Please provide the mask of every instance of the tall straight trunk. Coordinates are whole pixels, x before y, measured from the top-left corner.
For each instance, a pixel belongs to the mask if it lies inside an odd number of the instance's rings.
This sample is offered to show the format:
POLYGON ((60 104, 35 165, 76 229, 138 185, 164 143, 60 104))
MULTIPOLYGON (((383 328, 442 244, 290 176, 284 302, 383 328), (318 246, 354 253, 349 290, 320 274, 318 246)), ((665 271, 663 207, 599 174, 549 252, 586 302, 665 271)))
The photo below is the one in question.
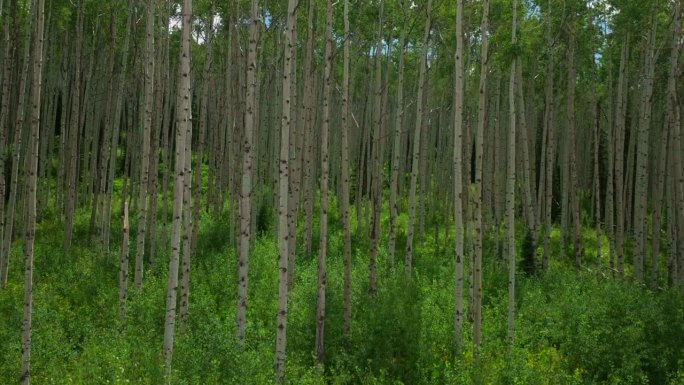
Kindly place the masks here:
MULTIPOLYGON (((517 84, 516 69, 519 58, 514 58, 511 64, 509 84, 509 121, 507 158, 506 209, 507 244, 508 264, 508 309, 507 332, 508 343, 512 348, 514 340, 515 310, 515 281, 516 263, 515 240, 515 196, 516 164, 516 122, 517 124, 516 97, 517 84)), ((516 31, 517 23, 517 13, 516 0, 513 0, 512 33, 512 44, 514 47, 517 43, 516 31)), ((527 143, 522 143, 525 148, 527 143)))
POLYGON ((593 90, 592 97, 592 112, 595 125, 594 142, 593 148, 594 152, 593 172, 594 178, 595 222, 596 220, 596 249, 597 271, 600 274, 602 267, 602 263, 601 259, 602 255, 601 244, 602 239, 601 220, 601 203, 600 168, 600 155, 599 151, 600 145, 600 128, 599 107, 597 97, 596 90, 593 90))
POLYGON ((646 251, 646 244, 645 223, 647 212, 648 175, 649 153, 649 135, 651 120, 651 102, 653 91, 653 80, 655 68, 655 51, 656 25, 655 18, 651 20, 652 26, 645 49, 646 49, 644 74, 644 82, 641 100, 637 150, 634 201, 634 218, 633 223, 636 245, 633 256, 634 272, 635 278, 641 283, 644 279, 644 258, 646 251))
MULTIPOLYGON (((16 51, 14 41, 10 39, 10 16, 6 12, 1 14, 4 19, 4 42, 2 82, 2 86, 0 108, 0 241, 5 233, 5 213, 6 177, 5 168, 7 152, 7 132, 9 128, 10 115, 9 110, 11 84, 14 78, 14 58, 16 51)), ((0 290, 5 287, 7 280, 7 271, 9 258, 9 254, 4 252, 4 243, 0 242, 0 290)), ((12 5, 10 13, 16 15, 16 6, 12 5)))
POLYGON ((238 253, 238 286, 236 320, 238 343, 244 347, 246 319, 249 252, 251 229, 251 209, 253 166, 253 138, 257 123, 256 119, 258 106, 257 91, 257 47, 259 29, 258 0, 252 0, 251 7, 251 17, 247 67, 247 75, 246 104, 244 121, 245 125, 243 148, 242 178, 240 200, 240 233, 238 253))
POLYGON ((568 53, 568 85, 567 108, 567 136, 564 141, 565 153, 566 151, 569 163, 568 168, 569 174, 568 176, 569 182, 565 189, 569 199, 572 218, 573 230, 574 249, 575 265, 578 270, 581 266, 581 261, 583 253, 581 242, 581 236, 579 199, 578 195, 579 191, 578 184, 576 153, 577 152, 575 146, 576 142, 577 130, 575 123, 575 87, 576 89, 575 46, 576 38, 574 28, 574 20, 570 29, 570 39, 568 53))
POLYGON ((44 0, 37 0, 37 6, 35 24, 35 38, 33 48, 33 70, 29 148, 27 152, 30 160, 27 171, 27 210, 24 240, 25 275, 24 307, 22 327, 22 342, 21 346, 22 356, 20 383, 24 385, 28 385, 30 381, 30 365, 33 297, 33 251, 36 223, 36 195, 40 123, 43 59, 44 0))
POLYGON ((422 43, 418 84, 418 93, 416 99, 416 116, 413 141, 413 146, 411 176, 409 195, 409 218, 407 230, 405 265, 405 273, 407 277, 411 277, 412 266, 413 248, 414 228, 416 208, 416 193, 419 169, 419 158, 423 113, 423 99, 427 66, 427 55, 431 24, 431 11, 432 1, 428 0, 427 7, 427 16, 422 43))
POLYGON ((352 310, 352 295, 351 280, 352 276, 351 243, 349 209, 349 197, 350 193, 349 178, 349 128, 350 124, 349 97, 350 89, 349 78, 350 40, 349 15, 349 0, 344 0, 344 27, 343 72, 342 116, 341 139, 341 160, 340 164, 341 170, 341 198, 340 207, 343 236, 343 263, 344 267, 343 280, 343 332, 347 347, 350 340, 351 332, 352 310))
POLYGON ((617 263, 618 273, 620 277, 624 277, 624 226, 625 210, 623 201, 624 199, 624 176, 623 172, 624 156, 625 128, 625 122, 627 95, 626 84, 628 79, 629 39, 629 33, 627 33, 624 38, 622 45, 617 93, 616 103, 617 103, 615 123, 616 121, 614 140, 615 158, 614 162, 615 170, 615 232, 617 263))
POLYGON ((173 350, 174 332, 176 320, 176 294, 178 283, 179 258, 181 246, 181 228, 183 216, 190 213, 184 213, 183 199, 185 179, 185 152, 187 132, 191 129, 191 113, 190 62, 190 52, 192 5, 192 0, 183 0, 182 13, 182 24, 179 73, 176 116, 175 175, 173 197, 173 212, 171 246, 167 289, 163 349, 165 383, 171 383, 171 365, 173 350))
POLYGON ((142 285, 145 244, 147 221, 147 204, 149 175, 150 153, 150 145, 152 126, 154 87, 154 7, 155 3, 154 0, 147 0, 146 16, 144 74, 143 119, 139 190, 138 227, 136 241, 137 245, 134 278, 134 285, 136 290, 140 290, 142 285))
POLYGON ((455 333, 455 346, 457 350, 461 348, 463 344, 462 340, 463 312, 464 244, 463 203, 463 161, 462 157, 464 121, 463 117, 464 97, 464 80, 463 57, 464 52, 463 25, 463 0, 457 0, 456 19, 456 42, 454 88, 454 141, 453 158, 454 180, 454 208, 455 246, 455 287, 454 291, 455 297, 454 327, 455 333))
POLYGON ((614 137, 615 133, 613 115, 613 105, 612 101, 613 95, 613 77, 612 66, 609 65, 608 72, 608 87, 607 102, 608 110, 607 114, 608 118, 606 141, 607 157, 607 166, 605 183, 606 185, 605 206, 605 228, 609 243, 609 268, 612 274, 615 270, 615 263, 614 256, 615 252, 614 201, 614 160, 615 144, 614 137))
POLYGON ((289 146, 291 122, 291 92, 295 82, 292 78, 293 55, 296 43, 294 39, 296 27, 296 10, 297 0, 288 0, 287 21, 287 31, 285 36, 282 90, 282 107, 279 160, 278 197, 278 235, 279 257, 278 267, 279 289, 275 357, 275 382, 280 383, 284 382, 285 366, 287 311, 288 289, 288 230, 289 212, 288 208, 289 164, 289 146))
POLYGON ((182 205, 183 203, 183 220, 181 240, 182 240, 182 246, 180 300, 179 317, 181 323, 186 320, 189 309, 189 296, 190 274, 192 222, 193 220, 192 216, 193 200, 191 187, 192 179, 191 169, 192 151, 192 123, 186 125, 185 142, 184 171, 182 205))
POLYGON ((545 220, 544 243, 542 261, 542 269, 547 271, 549 263, 549 256, 551 252, 552 205, 553 191, 553 176, 556 152, 555 123, 554 82, 554 60, 553 53, 554 49, 551 26, 552 28, 551 0, 548 1, 547 28, 545 32, 545 36, 548 59, 546 70, 545 91, 545 112, 544 123, 547 139, 546 148, 541 150, 546 152, 546 160, 544 164, 539 166, 543 168, 545 175, 545 199, 544 204, 545 220))
POLYGON ((380 0, 380 7, 379 18, 374 57, 375 55, 375 84, 374 97, 372 146, 369 146, 372 156, 369 157, 372 161, 366 175, 367 179, 367 186, 371 186, 370 195, 371 201, 372 219, 370 231, 369 285, 369 292, 373 298, 377 291, 377 262, 378 246, 380 234, 380 228, 381 188, 383 181, 381 163, 381 151, 383 114, 382 105, 382 76, 381 61, 383 46, 384 0, 380 0))
POLYGON ((306 51, 304 69, 304 91, 302 107, 300 114, 300 118, 301 126, 304 130, 304 143, 302 184, 304 185, 303 200, 302 206, 304 219, 303 242, 303 248, 306 253, 311 253, 311 248, 313 209, 313 191, 314 185, 313 168, 314 128, 313 124, 314 118, 313 105, 313 91, 315 76, 313 70, 314 34, 315 36, 314 23, 314 0, 309 0, 308 4, 307 29, 307 36, 306 51))
POLYGON ((316 323, 316 359, 319 364, 324 363, 324 335, 326 300, 327 271, 326 267, 328 222, 329 158, 328 149, 329 145, 328 140, 330 117, 330 111, 333 63, 332 38, 332 0, 327 0, 326 17, 325 48, 324 83, 323 96, 323 113, 321 129, 321 166, 319 231, 318 276, 316 323))
POLYGON ((481 203, 484 137, 484 132, 486 125, 487 76, 488 70, 488 36, 487 32, 489 28, 489 0, 483 0, 483 12, 481 28, 482 33, 481 52, 481 60, 478 105, 478 122, 475 146, 475 177, 474 222, 475 235, 474 244, 473 285, 473 343, 477 350, 481 344, 482 310, 482 252, 483 234, 482 207, 481 203))
POLYGON ((81 78, 81 62, 82 40, 83 9, 82 1, 79 0, 77 6, 76 36, 74 44, 75 48, 73 71, 70 122, 68 130, 67 156, 68 162, 66 173, 67 175, 67 181, 66 218, 64 228, 64 248, 67 249, 71 246, 73 231, 73 221, 76 199, 76 191, 78 179, 77 170, 79 135, 79 118, 81 107, 80 98, 81 94, 80 90, 81 78))
POLYGON ((396 221, 398 213, 397 202, 397 192, 398 186, 400 157, 402 149, 401 144, 404 114, 403 101, 404 65, 404 56, 406 36, 406 18, 404 14, 402 22, 401 35, 399 42, 399 64, 398 71, 395 122, 394 126, 395 128, 393 142, 391 168, 390 195, 389 241, 388 246, 388 263, 390 270, 394 269, 395 250, 396 242, 396 221))

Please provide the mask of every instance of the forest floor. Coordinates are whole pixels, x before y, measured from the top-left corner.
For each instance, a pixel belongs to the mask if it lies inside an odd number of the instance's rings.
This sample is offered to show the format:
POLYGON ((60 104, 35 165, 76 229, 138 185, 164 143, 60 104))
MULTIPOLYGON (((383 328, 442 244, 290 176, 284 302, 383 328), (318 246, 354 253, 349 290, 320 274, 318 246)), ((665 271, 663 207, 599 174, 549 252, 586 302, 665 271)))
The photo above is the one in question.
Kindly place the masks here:
MULTIPOLYGON (((342 340, 342 241, 333 207, 329 242, 326 329, 326 364, 323 372, 314 365, 314 352, 317 265, 315 256, 298 253, 294 287, 289 297, 286 382, 293 384, 472 384, 684 384, 684 301, 677 288, 651 291, 631 281, 595 273, 595 232, 584 228, 585 267, 577 273, 570 261, 558 261, 558 230, 553 233, 554 256, 547 272, 533 276, 517 273, 515 341, 512 350, 506 346, 507 273, 492 237, 484 239, 483 340, 479 363, 475 364, 468 321, 463 333, 465 347, 459 355, 454 352, 453 317, 454 309, 452 245, 444 241, 442 228, 437 243, 429 223, 423 240, 415 250, 413 276, 408 281, 400 270, 390 274, 386 269, 386 249, 380 248, 377 298, 373 301, 367 293, 367 237, 353 225, 353 321, 349 351, 342 340)), ((66 254, 62 248, 62 226, 53 213, 44 211, 38 228, 35 253, 32 367, 32 379, 34 384, 159 384, 163 369, 161 354, 167 275, 168 253, 160 249, 153 267, 147 262, 142 291, 136 292, 130 282, 125 326, 118 321, 119 249, 104 253, 101 246, 87 244, 89 213, 84 210, 77 217, 73 248, 66 254)), ((177 331, 173 365, 173 384, 267 384, 272 382, 277 308, 277 246, 271 229, 258 237, 250 254, 246 348, 240 349, 235 341, 236 253, 228 244, 228 218, 202 217, 197 255, 192 264, 189 317, 177 331)), ((0 292, 0 384, 16 383, 19 374, 23 292, 22 247, 20 239, 13 245, 8 287, 0 292)), ((403 252, 397 252, 397 270, 401 269, 403 252)), ((120 244, 119 232, 112 234, 112 244, 120 244)), ((603 249, 603 266, 607 265, 607 246, 603 249)), ((396 250, 402 250, 403 240, 400 236, 396 250)), ((405 226, 406 218, 401 217, 398 226, 405 226)), ((131 246, 136 233, 132 226, 131 246)))

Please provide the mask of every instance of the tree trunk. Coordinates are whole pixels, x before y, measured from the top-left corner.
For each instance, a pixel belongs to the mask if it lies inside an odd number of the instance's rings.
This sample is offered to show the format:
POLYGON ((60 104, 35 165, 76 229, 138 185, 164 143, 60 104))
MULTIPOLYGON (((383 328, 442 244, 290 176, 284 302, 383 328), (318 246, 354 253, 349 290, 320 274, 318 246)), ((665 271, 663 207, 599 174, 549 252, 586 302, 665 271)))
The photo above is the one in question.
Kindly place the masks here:
MULTIPOLYGON (((24 249, 25 265, 25 277, 24 306, 22 329, 22 342, 21 346, 22 356, 20 383, 24 385, 28 385, 30 381, 30 364, 33 298, 33 256, 36 222, 36 195, 40 121, 43 61, 44 0, 37 0, 37 6, 35 24, 35 38, 33 48, 33 70, 29 148, 30 159, 27 172, 27 214, 25 224, 24 249)), ((26 49, 30 49, 27 44, 26 49)))
POLYGON ((399 43, 399 65, 398 69, 396 109, 395 121, 394 125, 395 129, 393 143, 391 167, 390 196, 389 240, 388 247, 388 264, 390 271, 394 270, 395 249, 396 241, 396 221, 398 213, 397 202, 397 190, 398 186, 400 157, 402 149, 401 144, 404 114, 403 101, 404 65, 404 56, 406 36, 406 17, 404 14, 402 22, 401 35, 399 43))
POLYGON ((616 214, 615 221, 616 231, 615 235, 616 243, 617 265, 618 273, 620 277, 624 277, 624 226, 625 210, 623 201, 624 199, 624 176, 623 172, 624 156, 625 126, 626 105, 627 99, 626 84, 628 79, 629 39, 629 33, 627 33, 624 38, 622 45, 616 103, 617 103, 616 113, 615 138, 615 158, 614 162, 615 170, 615 204, 616 214))
POLYGON ((178 89, 176 115, 176 133, 175 176, 173 198, 173 212, 171 246, 171 253, 169 261, 169 269, 167 290, 163 348, 165 384, 171 382, 171 364, 173 351, 174 331, 176 320, 176 294, 178 283, 178 272, 181 243, 181 227, 184 214, 189 216, 189 213, 184 213, 183 199, 185 179, 185 146, 190 144, 186 142, 186 136, 191 126, 191 113, 190 64, 191 23, 192 11, 192 0, 184 0, 181 13, 182 24, 178 89))
MULTIPOLYGON (((481 346, 482 310, 482 254, 483 232, 482 209, 481 203, 484 137, 484 132, 486 125, 487 76, 488 70, 488 34, 483 32, 481 47, 481 61, 478 104, 478 122, 475 146, 475 197, 474 201, 475 231, 473 277, 473 344, 477 350, 481 346)), ((489 0, 483 0, 483 11, 481 31, 489 31, 489 0)))
MULTIPOLYGON (((518 59, 514 58, 511 64, 509 84, 509 121, 510 127, 508 131, 506 200, 507 255, 508 253, 508 310, 507 333, 508 344, 512 348, 514 340, 515 310, 515 282, 516 262, 515 239, 515 206, 516 154, 516 123, 517 119, 516 106, 516 93, 517 85, 516 68, 518 59)), ((516 0, 513 0, 512 33, 512 44, 514 47, 517 43, 516 33, 517 18, 516 0)), ((522 145, 527 147, 527 142, 522 145)))
POLYGON ((342 180, 340 209, 344 242, 343 249, 343 263, 344 267, 343 288, 343 334, 348 348, 351 337, 352 309, 352 293, 351 282, 352 274, 351 243, 349 209, 349 197, 350 193, 349 178, 349 120, 350 116, 349 105, 349 94, 350 90, 349 77, 349 62, 350 58, 349 45, 350 33, 348 12, 349 14, 349 0, 344 0, 344 32, 343 75, 342 115, 341 152, 341 182, 342 180))
POLYGON ((656 23, 654 17, 651 22, 652 26, 646 45, 643 92, 642 90, 638 137, 634 199, 634 218, 633 222, 636 245, 633 256, 634 274, 637 281, 644 282, 644 258, 646 251, 646 244, 645 223, 647 212, 648 174, 649 152, 649 135, 651 120, 651 102, 653 91, 653 80, 655 68, 655 53, 656 23))
POLYGON ((294 82, 292 78, 292 59, 296 43, 294 39, 296 27, 296 10, 297 0, 288 0, 287 21, 287 29, 284 47, 284 63, 282 87, 282 110, 280 144, 278 189, 279 193, 278 208, 278 219, 279 271, 278 275, 279 281, 279 292, 277 322, 275 361, 275 382, 280 383, 284 382, 285 366, 288 285, 288 223, 289 219, 288 200, 289 170, 289 146, 291 122, 291 91, 294 86, 294 82))
POLYGON ((421 50, 418 85, 418 93, 416 99, 416 118, 414 132, 411 175, 409 195, 409 220, 407 230, 405 265, 405 275, 410 278, 412 269, 413 245, 415 216, 416 210, 416 192, 418 179, 421 133, 423 114, 423 99, 425 82, 425 78, 427 67, 427 56, 431 24, 431 9, 432 1, 428 0, 427 7, 427 17, 424 32, 421 50))
POLYGON ((148 0, 147 4, 146 15, 144 78, 144 107, 142 138, 139 191, 138 228, 136 240, 137 244, 136 255, 134 279, 134 285, 136 290, 140 290, 142 285, 147 219, 147 207, 150 155, 150 143, 151 137, 154 94, 154 0, 148 0))
POLYGON ((454 317, 455 339, 455 346, 457 350, 462 348, 463 305, 464 251, 463 195, 463 167, 462 150, 463 130, 464 80, 463 57, 464 52, 463 25, 463 0, 457 0, 456 21, 456 42, 454 88, 455 111, 454 118, 454 152, 453 157, 454 179, 454 216, 455 238, 455 310, 454 317))
POLYGON ((325 320, 327 273, 326 265, 327 249, 328 196, 329 172, 328 136, 329 131, 331 94, 333 70, 332 31, 332 0, 327 0, 326 17, 324 82, 323 97, 323 119, 321 129, 321 163, 320 202, 318 272, 317 306, 316 317, 316 359, 319 364, 324 364, 324 332, 325 320))
POLYGON ((245 117, 244 116, 245 127, 243 149, 242 178, 240 200, 240 233, 238 254, 238 286, 236 319, 238 343, 244 347, 246 320, 249 253, 251 230, 251 208, 253 165, 253 137, 257 123, 256 119, 258 106, 257 91, 257 47, 259 36, 258 0, 251 0, 251 17, 247 69, 247 87, 245 117))
POLYGON ((545 200, 544 204, 545 216, 545 220, 544 243, 542 261, 542 269, 547 271, 549 263, 549 256, 551 252, 552 209, 553 187, 553 176, 556 152, 555 123, 554 82, 554 50, 551 26, 552 28, 551 1, 548 1, 547 27, 545 35, 548 60, 546 71, 545 90, 545 112, 544 123, 547 134, 547 141, 546 148, 541 150, 546 151, 546 160, 543 166, 545 174, 545 200))

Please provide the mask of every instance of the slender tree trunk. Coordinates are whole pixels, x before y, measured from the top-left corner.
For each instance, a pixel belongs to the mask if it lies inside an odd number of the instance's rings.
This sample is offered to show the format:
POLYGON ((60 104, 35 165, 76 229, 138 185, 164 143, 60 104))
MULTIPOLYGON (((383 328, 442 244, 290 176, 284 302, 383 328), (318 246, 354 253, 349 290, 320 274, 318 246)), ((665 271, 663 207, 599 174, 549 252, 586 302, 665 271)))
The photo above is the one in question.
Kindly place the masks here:
POLYGON ((574 28, 574 20, 569 28, 570 38, 568 53, 568 76, 567 117, 567 136, 564 141, 565 151, 567 154, 569 165, 567 165, 569 173, 568 177, 569 182, 565 189, 565 193, 569 194, 567 197, 571 203, 573 230, 574 247, 575 267, 580 270, 583 252, 581 242, 581 230, 579 200, 578 178, 577 173, 576 150, 575 146, 577 133, 577 129, 575 123, 575 86, 576 79, 575 56, 575 46, 576 38, 574 28))
MULTIPOLYGON (((7 134, 10 118, 9 109, 11 85, 14 77, 14 57, 16 53, 16 49, 14 46, 14 41, 10 40, 10 18, 8 14, 3 13, 4 21, 4 46, 2 84, 0 111, 0 241, 5 233, 5 211, 6 179, 5 168, 7 153, 7 134)), ((6 286, 8 269, 9 253, 4 253, 4 241, 0 243, 0 290, 6 286)), ((11 15, 16 15, 16 5, 12 5, 11 10, 11 15)))
POLYGON ((64 230, 64 248, 68 249, 71 245, 73 229, 73 221, 76 199, 76 191, 78 179, 77 160, 78 162, 79 122, 79 118, 81 107, 80 97, 81 79, 81 60, 82 42, 83 6, 81 1, 79 0, 77 6, 77 13, 74 62, 73 73, 70 121, 68 132, 67 155, 68 163, 68 167, 66 171, 68 186, 66 209, 66 218, 64 230))
POLYGON ((405 261, 405 273, 407 277, 411 276, 412 267, 413 247, 414 229, 416 206, 416 192, 418 179, 419 165, 419 158, 423 113, 423 99, 425 83, 425 76, 427 68, 427 56, 431 24, 431 9, 432 1, 428 0, 427 7, 427 16, 422 43, 418 84, 418 92, 416 100, 416 118, 414 132, 412 160, 411 178, 409 196, 409 220, 407 230, 406 250, 405 261))
POLYGON ((454 216, 455 238, 455 310, 454 317, 455 339, 455 346, 457 350, 461 349, 463 344, 462 339, 463 315, 464 313, 463 304, 464 252, 463 194, 463 161, 462 157, 464 121, 463 117, 464 97, 464 80, 463 57, 464 52, 463 25, 463 0, 457 0, 456 19, 456 42, 454 88, 454 98, 455 102, 454 111, 454 147, 453 151, 454 185, 454 216))
POLYGON ((624 176, 623 171, 624 157, 625 123, 627 93, 625 89, 628 78, 629 40, 629 33, 627 33, 624 38, 622 45, 616 103, 617 103, 616 115, 615 138, 615 158, 614 162, 615 170, 615 184, 616 232, 615 236, 616 242, 617 266, 619 276, 624 277, 624 226, 625 210, 623 201, 624 199, 624 176))
POLYGON ((176 119, 176 133, 175 176, 173 198, 173 212, 171 246, 167 291, 163 348, 165 383, 171 383, 171 364, 173 351, 174 331, 176 320, 176 294, 178 283, 178 276, 179 258, 181 246, 181 229, 183 216, 190 213, 184 213, 183 198, 184 186, 186 180, 185 169, 185 146, 191 144, 186 142, 186 136, 191 127, 191 112, 190 63, 190 55, 192 4, 192 0, 184 0, 182 8, 182 24, 178 89, 176 119))
POLYGON ((595 216, 596 226, 596 251, 597 273, 600 273, 602 269, 602 240, 601 217, 601 206, 600 165, 600 152, 599 154, 601 131, 600 127, 599 108, 600 110, 599 102, 597 98, 596 90, 593 90, 592 99, 592 109, 593 119, 595 123, 594 142, 594 163, 593 167, 594 183, 595 216))
POLYGON ((396 238, 396 222, 398 213, 397 200, 397 192, 398 186, 400 157, 402 149, 401 144, 404 114, 403 101, 404 65, 404 56, 406 36, 406 17, 404 14, 402 22, 401 35, 399 43, 399 61, 397 85, 397 91, 395 122, 395 127, 393 143, 391 169, 390 194, 390 206, 388 256, 388 262, 389 268, 392 272, 394 268, 396 238))
POLYGON ((553 176, 556 152, 555 123, 554 82, 554 50, 551 27, 552 27, 551 1, 549 0, 548 5, 546 40, 547 51, 548 59, 546 71, 545 90, 545 112, 544 123, 547 134, 547 141, 546 148, 541 150, 546 152, 546 162, 542 165, 545 173, 545 200, 544 204, 545 216, 545 220, 544 243, 542 261, 542 269, 547 271, 549 263, 549 257, 551 250, 552 207, 553 189, 553 176))
POLYGON ((326 267, 327 247, 328 198, 329 170, 328 137, 330 118, 330 109, 333 66, 332 35, 332 0, 327 0, 326 17, 324 82, 323 97, 323 119, 321 129, 321 165, 319 237, 317 306, 316 317, 316 360, 321 365, 324 361, 324 335, 326 300, 327 271, 326 267))
POLYGON ((244 118, 245 128, 243 147, 242 179, 240 201, 240 231, 238 263, 238 286, 236 319, 238 343, 244 347, 246 320, 248 272, 249 260, 249 251, 251 231, 251 210, 253 163, 253 135, 256 130, 258 102, 257 95, 257 55, 259 32, 258 0, 252 0, 251 7, 251 17, 247 69, 247 88, 245 116, 244 118))
POLYGON ((350 193, 349 172, 349 129, 350 125, 349 96, 350 91, 349 76, 350 52, 349 4, 349 0, 344 0, 344 23, 343 80, 342 113, 341 152, 341 197, 340 208, 344 243, 343 248, 343 263, 344 267, 343 288, 343 334, 348 348, 351 337, 352 309, 352 292, 351 283, 352 275, 351 242, 349 210, 349 197, 350 193))
MULTIPOLYGON (((507 162, 506 207, 507 249, 509 270, 508 271, 508 310, 507 333, 508 344, 512 348, 514 340, 515 310, 515 282, 516 262, 515 239, 515 210, 516 150, 515 146, 516 142, 516 123, 517 119, 516 100, 517 79, 516 74, 516 68, 518 59, 514 58, 511 64, 509 84, 509 120, 507 162)), ((513 0, 512 33, 512 44, 514 47, 517 43, 516 31, 517 23, 517 7, 516 0, 513 0)), ((527 147, 527 142, 522 145, 527 147)))
POLYGON ((303 248, 306 253, 311 253, 311 248, 313 209, 313 187, 314 189, 313 166, 314 128, 313 124, 314 118, 313 105, 313 91, 315 76, 313 72, 313 62, 314 40, 315 31, 314 28, 314 0, 308 0, 307 35, 306 51, 304 69, 304 85, 303 106, 300 116, 301 127, 304 129, 303 177, 302 182, 304 186, 303 201, 302 207, 304 219, 303 242, 303 248))
POLYGON ((651 18, 652 28, 646 44, 646 48, 643 91, 641 101, 637 151, 634 200, 634 218, 633 222, 636 245, 633 256, 634 272, 636 280, 643 282, 644 278, 644 259, 646 251, 646 242, 645 223, 647 212, 648 174, 649 152, 649 135, 651 120, 651 102, 653 91, 653 80, 655 68, 655 51, 656 25, 655 18, 651 18))
POLYGON ((136 290, 140 290, 142 285, 145 244, 147 221, 147 203, 149 183, 150 145, 152 125, 154 86, 154 0, 148 0, 146 12, 146 28, 144 74, 144 94, 143 99, 144 107, 142 138, 139 191, 138 226, 136 241, 137 244, 134 279, 134 285, 136 290))
MULTIPOLYGON (((478 111, 478 123, 476 135, 475 154, 475 190, 474 209, 475 221, 474 225, 475 229, 475 234, 473 274, 473 343, 476 349, 480 349, 481 341, 482 315, 482 252, 483 234, 482 207, 481 202, 484 136, 484 132, 486 125, 487 74, 488 70, 488 34, 483 32, 481 46, 481 62, 479 86, 478 111)), ((481 31, 488 31, 489 27, 489 0, 483 0, 483 14, 482 18, 481 31)))
POLYGON ((372 159, 371 167, 368 167, 367 174, 367 185, 371 188, 370 192, 372 216, 370 232, 369 284, 369 292, 374 299, 377 291, 377 262, 378 246, 380 234, 380 228, 381 188, 383 181, 381 163, 381 151, 383 114, 382 105, 382 70, 381 61, 383 46, 384 9, 385 1, 381 0, 380 5, 379 19, 374 56, 375 56, 375 93, 374 98, 372 146, 369 146, 371 156, 367 159, 372 159))
MULTIPOLYGON (((27 214, 25 224, 24 249, 25 265, 25 277, 24 306, 22 329, 22 342, 21 346, 22 356, 20 383, 24 385, 28 385, 30 381, 30 365, 33 297, 33 253, 36 223, 36 195, 40 122, 43 62, 44 0, 38 0, 32 5, 37 6, 35 23, 36 27, 33 49, 33 69, 29 149, 30 159, 27 172, 27 214)), ((30 46, 26 46, 27 51, 30 46)))
POLYGON ((280 143, 278 188, 279 193, 278 208, 278 221, 279 269, 279 291, 275 359, 275 382, 280 383, 284 382, 285 366, 288 285, 288 221, 289 212, 288 208, 289 162, 289 146, 291 122, 291 91, 294 86, 294 81, 292 77, 293 54, 296 43, 294 39, 296 27, 296 7, 299 0, 288 0, 287 21, 287 31, 285 36, 284 53, 284 63, 282 87, 282 110, 280 143))

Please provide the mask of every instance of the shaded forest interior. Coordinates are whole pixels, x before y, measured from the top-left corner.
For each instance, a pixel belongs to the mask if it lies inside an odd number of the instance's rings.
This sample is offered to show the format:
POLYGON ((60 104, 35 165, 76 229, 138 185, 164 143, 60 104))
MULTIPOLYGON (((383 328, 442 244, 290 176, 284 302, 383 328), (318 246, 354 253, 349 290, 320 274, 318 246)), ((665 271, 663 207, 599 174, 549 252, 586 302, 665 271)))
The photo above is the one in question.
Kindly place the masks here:
POLYGON ((159 384, 346 384, 684 384, 684 167, 682 135, 682 0, 0 0, 0 383, 75 384, 159 384))

